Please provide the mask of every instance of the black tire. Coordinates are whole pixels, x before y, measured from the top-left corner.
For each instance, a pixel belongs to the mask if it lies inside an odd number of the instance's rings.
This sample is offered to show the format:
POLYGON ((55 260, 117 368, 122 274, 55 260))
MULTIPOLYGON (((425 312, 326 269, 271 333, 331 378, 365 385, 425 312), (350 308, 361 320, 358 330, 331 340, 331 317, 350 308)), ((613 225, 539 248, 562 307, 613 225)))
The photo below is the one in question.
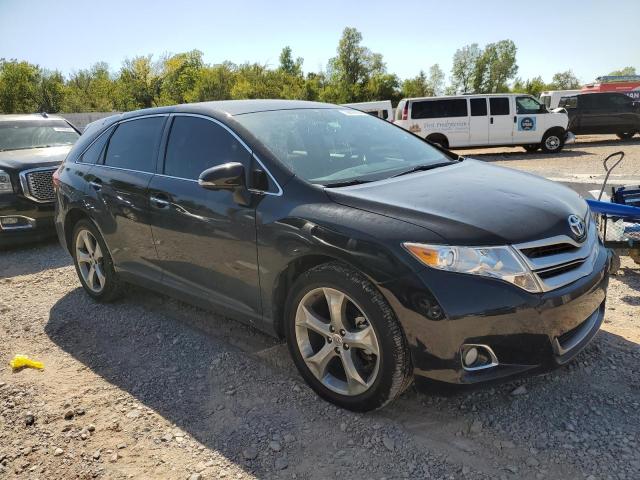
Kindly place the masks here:
POLYGON ((449 144, 448 140, 445 136, 441 135, 437 134, 439 135, 435 135, 427 137, 427 140, 432 143, 436 144, 445 149, 449 149, 449 144))
POLYGON ((632 138, 637 132, 633 131, 628 131, 630 132, 622 132, 616 133, 616 135, 619 139, 623 140, 627 140, 632 138))
POLYGON ((381 408, 398 397, 412 382, 413 378, 409 352, 404 334, 393 311, 383 296, 369 280, 358 272, 341 263, 335 262, 320 265, 302 274, 294 283, 290 291, 285 311, 285 333, 290 352, 294 362, 303 378, 320 397, 343 408, 355 411, 363 412, 381 408), (309 369, 298 346, 295 321, 299 304, 308 294, 319 288, 328 288, 338 290, 354 300, 368 321, 368 325, 373 327, 379 346, 379 365, 375 379, 371 378, 371 386, 362 393, 355 395, 340 394, 325 386, 309 369))
POLYGON ((542 139, 541 148, 544 153, 557 153, 561 151, 564 145, 564 133, 556 130, 552 130, 545 133, 542 139))
POLYGON ((530 145, 523 145, 524 150, 529 153, 533 153, 539 150, 541 146, 540 144, 534 144, 530 145))
POLYGON ((115 271, 109 251, 100 233, 94 224, 89 219, 82 219, 74 225, 71 248, 75 269, 81 284, 86 292, 95 300, 101 302, 110 302, 121 296, 123 289, 123 283, 115 271), (77 256, 78 252, 76 246, 78 240, 78 236, 85 230, 89 231, 99 245, 102 253, 102 258, 99 263, 105 279, 104 285, 98 293, 88 285, 81 272, 81 268, 77 256))

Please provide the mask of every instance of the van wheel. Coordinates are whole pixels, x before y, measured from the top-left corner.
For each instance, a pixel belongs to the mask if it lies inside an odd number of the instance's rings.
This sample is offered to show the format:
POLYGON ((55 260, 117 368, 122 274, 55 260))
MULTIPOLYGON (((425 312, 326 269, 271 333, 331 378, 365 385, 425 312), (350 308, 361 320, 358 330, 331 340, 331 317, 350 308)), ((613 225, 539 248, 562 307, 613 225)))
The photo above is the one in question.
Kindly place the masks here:
POLYGON ((86 292, 94 299, 101 302, 109 302, 119 297, 122 291, 122 283, 114 269, 113 263, 103 238, 93 223, 88 220, 80 220, 75 226, 73 235, 72 252, 75 268, 79 279, 86 292))
POLYGON ((302 274, 294 283, 287 303, 285 315, 286 327, 285 332, 289 349, 295 364, 304 379, 319 396, 339 406, 350 410, 363 412, 380 408, 398 397, 409 385, 412 379, 409 353, 405 337, 393 311, 379 291, 361 274, 340 263, 335 262, 320 265, 302 274))
POLYGON ((619 139, 623 140, 627 140, 632 138, 637 132, 633 131, 628 131, 630 132, 622 132, 616 133, 616 135, 619 139))
POLYGON ((561 151, 564 145, 563 136, 562 134, 556 131, 546 132, 543 137, 541 145, 542 151, 546 153, 555 153, 561 151))
POLYGON ((523 145, 524 150, 530 153, 533 153, 540 149, 540 144, 533 144, 531 145, 523 145))
POLYGON ((447 139, 444 135, 432 135, 425 138, 430 142, 436 144, 445 149, 449 149, 449 143, 447 139))

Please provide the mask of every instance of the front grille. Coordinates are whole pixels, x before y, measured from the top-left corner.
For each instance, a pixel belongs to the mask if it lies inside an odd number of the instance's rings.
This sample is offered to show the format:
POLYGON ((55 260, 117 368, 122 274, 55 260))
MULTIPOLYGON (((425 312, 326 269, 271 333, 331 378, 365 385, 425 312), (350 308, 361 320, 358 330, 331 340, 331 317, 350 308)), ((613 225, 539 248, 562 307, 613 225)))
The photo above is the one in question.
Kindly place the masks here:
POLYGON ((56 170, 56 168, 48 168, 46 169, 37 169, 21 172, 21 181, 24 195, 33 200, 41 203, 54 201, 55 195, 52 178, 53 174, 56 170))
POLYGON ((533 272, 543 291, 550 291, 569 284, 592 273, 598 251, 599 244, 595 222, 589 222, 586 238, 580 243, 569 237, 564 235, 514 246, 528 266, 533 272))

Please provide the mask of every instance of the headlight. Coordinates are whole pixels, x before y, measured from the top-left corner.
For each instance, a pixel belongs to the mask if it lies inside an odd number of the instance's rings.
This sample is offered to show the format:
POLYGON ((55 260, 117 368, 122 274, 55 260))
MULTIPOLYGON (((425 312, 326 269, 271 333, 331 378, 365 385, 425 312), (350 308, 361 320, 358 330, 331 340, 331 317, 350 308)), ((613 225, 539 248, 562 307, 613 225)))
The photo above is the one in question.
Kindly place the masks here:
POLYGON ((12 184, 10 177, 8 173, 2 170, 0 170, 0 194, 5 193, 13 193, 13 189, 12 184))
POLYGON ((404 243, 403 246, 421 262, 429 267, 452 272, 484 276, 504 280, 530 292, 536 293, 541 291, 540 287, 529 269, 511 248, 507 246, 491 247, 463 247, 439 245, 431 245, 412 243, 404 243))

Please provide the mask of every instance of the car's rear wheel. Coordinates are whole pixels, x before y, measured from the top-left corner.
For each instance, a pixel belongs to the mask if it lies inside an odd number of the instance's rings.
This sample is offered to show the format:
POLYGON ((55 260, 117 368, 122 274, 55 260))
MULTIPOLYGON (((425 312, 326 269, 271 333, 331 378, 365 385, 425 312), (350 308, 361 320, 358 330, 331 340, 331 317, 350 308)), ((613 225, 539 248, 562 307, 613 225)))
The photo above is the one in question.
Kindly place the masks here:
POLYGON ((323 398, 341 407, 356 411, 369 411, 383 406, 397 397, 406 389, 412 379, 408 349, 404 335, 394 313, 380 292, 361 274, 339 263, 328 263, 316 267, 301 275, 292 287, 286 311, 286 336, 293 360, 304 379, 323 398))
POLYGON ((540 149, 540 144, 533 144, 529 145, 523 145, 523 147, 527 152, 531 153, 535 152, 540 149))
POLYGON ((627 132, 620 132, 616 133, 617 137, 622 140, 627 140, 632 138, 637 132, 633 131, 629 131, 627 132))
POLYGON ((72 250, 75 268, 82 286, 89 295, 98 301, 107 302, 115 299, 120 295, 122 283, 114 269, 112 260, 103 238, 93 223, 88 220, 80 220, 74 227, 72 250))
POLYGON ((548 153, 555 153, 561 151, 564 145, 563 135, 556 131, 546 132, 543 137, 541 145, 543 152, 548 153))

